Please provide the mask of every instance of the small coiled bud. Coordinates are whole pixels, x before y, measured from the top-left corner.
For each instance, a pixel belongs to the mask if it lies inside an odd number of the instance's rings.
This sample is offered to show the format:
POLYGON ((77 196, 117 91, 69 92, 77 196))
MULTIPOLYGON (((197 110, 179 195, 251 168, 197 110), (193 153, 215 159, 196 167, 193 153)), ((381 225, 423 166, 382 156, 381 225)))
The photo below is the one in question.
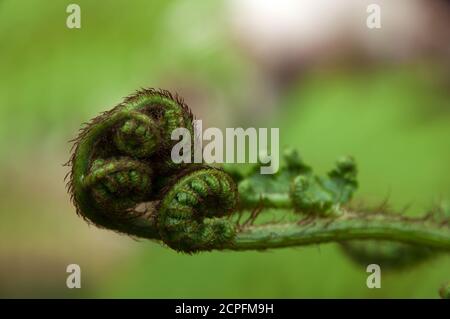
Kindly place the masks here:
POLYGON ((210 250, 230 241, 235 234, 235 225, 227 219, 219 218, 232 212, 236 207, 238 195, 234 181, 223 171, 213 168, 201 168, 178 179, 167 192, 160 204, 158 210, 158 226, 163 241, 172 248, 188 252, 194 252, 198 250, 210 250))
POLYGON ((288 170, 303 174, 311 172, 311 168, 303 162, 303 161, 300 155, 296 149, 292 148, 288 148, 284 150, 283 155, 288 170))
POLYGON ((161 139, 159 130, 154 120, 143 114, 136 113, 131 116, 133 117, 124 121, 118 128, 114 137, 115 144, 120 151, 131 156, 138 157, 138 158, 147 157, 153 154, 157 149, 161 139))
POLYGON ((352 157, 342 157, 336 161, 336 167, 328 173, 328 177, 315 176, 309 169, 304 169, 305 173, 300 174, 294 178, 291 184, 290 193, 294 208, 298 211, 308 214, 312 214, 324 216, 333 215, 340 215, 339 206, 350 201, 354 192, 357 188, 356 173, 357 175, 356 165, 352 157))
POLYGON ((118 159, 111 159, 107 160, 99 159, 95 160, 92 165, 88 175, 84 179, 84 187, 89 189, 98 207, 102 209, 108 209, 115 212, 134 207, 138 203, 144 200, 151 192, 151 181, 152 173, 151 168, 137 161, 125 157, 118 159))
POLYGON ((295 209, 300 212, 308 214, 313 214, 324 215, 330 210, 334 203, 332 194, 323 188, 319 180, 314 177, 310 177, 302 175, 298 175, 293 181, 291 185, 291 191, 290 195, 295 209))

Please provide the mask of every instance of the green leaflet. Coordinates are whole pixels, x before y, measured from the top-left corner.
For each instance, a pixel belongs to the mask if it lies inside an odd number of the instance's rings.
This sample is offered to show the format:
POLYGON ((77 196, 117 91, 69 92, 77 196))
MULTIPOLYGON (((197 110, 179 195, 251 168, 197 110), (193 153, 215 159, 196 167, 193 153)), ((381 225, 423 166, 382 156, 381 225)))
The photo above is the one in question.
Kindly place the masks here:
POLYGON ((351 157, 344 157, 338 160, 334 169, 330 171, 326 177, 315 175, 312 169, 302 161, 297 151, 288 148, 284 153, 284 159, 285 163, 276 174, 270 175, 260 175, 257 168, 253 169, 251 173, 241 179, 238 186, 241 197, 242 208, 248 208, 260 204, 264 207, 273 207, 277 208, 286 207, 292 207, 297 211, 301 213, 319 215, 338 214, 340 206, 349 202, 357 188, 356 173, 356 165, 351 157))

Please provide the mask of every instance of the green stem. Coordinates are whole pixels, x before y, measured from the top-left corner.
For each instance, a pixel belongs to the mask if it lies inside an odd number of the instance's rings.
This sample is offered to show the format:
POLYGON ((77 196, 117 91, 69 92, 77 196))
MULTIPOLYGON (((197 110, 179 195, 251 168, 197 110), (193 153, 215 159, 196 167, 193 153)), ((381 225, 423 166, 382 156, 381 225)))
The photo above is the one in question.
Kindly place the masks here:
POLYGON ((293 206, 292 201, 288 193, 259 193, 261 194, 251 196, 247 195, 245 196, 241 196, 241 202, 240 209, 249 209, 257 207, 260 205, 266 208, 291 209, 293 206))
POLYGON ((406 218, 393 215, 364 215, 347 213, 343 216, 338 218, 317 218, 295 223, 256 225, 248 226, 239 230, 233 241, 228 244, 224 249, 237 250, 256 250, 297 246, 362 239, 374 239, 400 242, 433 248, 450 252, 450 230, 448 226, 425 219, 406 218))

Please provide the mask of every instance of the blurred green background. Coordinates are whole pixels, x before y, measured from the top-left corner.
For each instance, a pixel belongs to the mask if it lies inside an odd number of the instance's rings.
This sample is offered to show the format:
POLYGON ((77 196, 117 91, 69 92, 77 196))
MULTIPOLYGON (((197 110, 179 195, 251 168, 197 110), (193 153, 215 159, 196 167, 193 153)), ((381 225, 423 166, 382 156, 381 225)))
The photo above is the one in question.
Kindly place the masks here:
MULTIPOLYGON (((438 37, 444 26, 438 24, 426 32, 435 42, 415 47, 415 41, 405 51, 383 51, 384 46, 395 48, 397 37, 391 36, 398 24, 387 21, 374 38, 365 25, 366 11, 359 10, 360 35, 345 33, 333 35, 334 42, 325 37, 319 46, 314 40, 321 36, 304 34, 296 42, 295 24, 296 15, 283 17, 294 3, 283 0, 279 7, 267 0, 260 8, 252 1, 120 1, 97 2, 77 0, 81 10, 81 29, 67 29, 66 24, 68 1, 23 1, 1 0, 0 8, 0 297, 63 297, 213 298, 226 297, 266 298, 382 298, 436 298, 438 286, 450 279, 450 256, 442 256, 407 270, 382 273, 382 289, 367 289, 365 268, 349 261, 335 244, 263 252, 212 252, 190 256, 177 253, 152 242, 137 240, 89 226, 76 215, 65 188, 64 177, 68 170, 63 164, 69 159, 70 143, 82 123, 120 102, 122 98, 140 87, 159 87, 179 92, 206 126, 227 127, 280 127, 281 146, 296 146, 306 161, 323 174, 341 154, 352 154, 359 164, 361 186, 355 200, 374 206, 387 198, 395 210, 411 204, 408 214, 419 214, 444 198, 450 198, 450 152, 449 51, 441 50, 442 43, 448 50, 448 39, 438 37), (82 272, 82 289, 66 288, 66 266, 72 263, 80 264, 82 272), (293 34, 280 43, 291 28, 293 34)), ((343 25, 336 17, 335 24, 343 25)))

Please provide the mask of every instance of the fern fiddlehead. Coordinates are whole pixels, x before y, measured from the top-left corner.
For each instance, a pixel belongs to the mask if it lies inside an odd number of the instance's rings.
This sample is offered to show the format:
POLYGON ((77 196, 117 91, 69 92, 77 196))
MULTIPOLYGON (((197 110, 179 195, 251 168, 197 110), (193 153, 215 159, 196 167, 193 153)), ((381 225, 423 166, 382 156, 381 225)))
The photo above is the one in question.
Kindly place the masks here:
POLYGON ((360 249, 351 241, 360 240, 378 240, 435 251, 450 251, 450 238, 449 219, 447 215, 436 218, 436 214, 430 214, 422 218, 410 218, 396 214, 389 214, 382 211, 370 213, 351 210, 347 205, 357 187, 355 161, 349 157, 341 158, 326 177, 316 176, 310 167, 304 163, 296 151, 288 148, 284 154, 284 165, 275 175, 260 175, 257 168, 244 173, 228 166, 220 169, 201 164, 174 164, 170 158, 170 151, 174 143, 170 137, 173 130, 180 127, 186 128, 195 136, 192 113, 182 100, 166 91, 147 89, 139 91, 111 110, 100 115, 85 126, 75 140, 73 153, 69 163, 71 170, 68 186, 78 214, 98 226, 134 236, 157 240, 176 250, 190 253, 205 250, 256 250, 343 241, 345 250, 356 259, 375 255, 369 250, 360 249), (256 221, 264 210, 275 210, 280 213, 293 212, 290 221, 256 221), (240 224, 240 217, 244 211, 251 214, 246 222, 240 224))
POLYGON ((234 183, 229 176, 220 170, 212 168, 201 168, 185 175, 175 182, 174 186, 166 192, 158 207, 158 219, 161 231, 161 238, 169 247, 187 252, 202 250, 219 249, 225 243, 230 242, 235 235, 235 226, 229 219, 217 218, 230 214, 236 206, 237 194, 234 183), (204 218, 200 223, 199 218, 204 218))
POLYGON ((192 113, 182 100, 166 91, 143 90, 128 98, 122 103, 88 123, 76 139, 73 155, 69 163, 72 168, 68 185, 78 214, 98 226, 135 236, 151 239, 162 239, 169 247, 187 252, 220 247, 223 241, 231 240, 234 235, 234 228, 228 220, 218 218, 232 211, 237 202, 237 194, 232 180, 220 170, 197 165, 188 169, 181 164, 175 164, 170 161, 170 153, 172 145, 171 134, 174 129, 181 127, 186 128, 194 135, 192 113), (155 205, 144 205, 150 202, 155 205), (143 205, 145 210, 138 209, 143 205))

